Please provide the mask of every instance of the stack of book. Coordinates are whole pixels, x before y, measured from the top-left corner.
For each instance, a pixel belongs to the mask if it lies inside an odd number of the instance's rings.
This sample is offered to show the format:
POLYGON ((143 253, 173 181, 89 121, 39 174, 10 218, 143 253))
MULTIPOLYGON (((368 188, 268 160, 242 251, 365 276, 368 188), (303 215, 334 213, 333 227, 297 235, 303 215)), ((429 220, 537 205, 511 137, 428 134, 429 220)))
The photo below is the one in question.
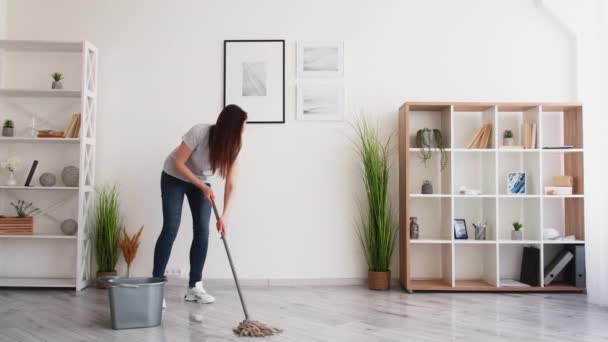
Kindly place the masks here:
POLYGON ((536 148, 536 144, 537 136, 536 123, 532 122, 533 123, 527 122, 523 124, 523 140, 524 148, 527 149, 534 149, 536 148))
POLYGON ((489 148, 492 128, 492 124, 486 124, 476 134, 471 142, 467 147, 469 149, 473 149, 477 148, 481 149, 485 149, 489 148))
POLYGON ((71 120, 69 124, 64 131, 64 138, 78 138, 80 137, 81 115, 80 113, 75 113, 74 115, 73 113, 71 120))

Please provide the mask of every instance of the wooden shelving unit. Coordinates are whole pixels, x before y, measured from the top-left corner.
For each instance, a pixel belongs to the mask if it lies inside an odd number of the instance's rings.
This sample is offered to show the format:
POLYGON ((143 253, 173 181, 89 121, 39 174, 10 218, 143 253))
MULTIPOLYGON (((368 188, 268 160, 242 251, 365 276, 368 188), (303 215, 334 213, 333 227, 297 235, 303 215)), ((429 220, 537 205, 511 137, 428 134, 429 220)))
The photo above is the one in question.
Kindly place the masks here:
POLYGON ((480 103, 408 102, 401 106, 399 114, 400 280, 404 288, 410 291, 454 291, 541 292, 545 291, 580 292, 585 290, 566 283, 558 283, 546 286, 507 286, 507 280, 518 280, 524 246, 536 246, 540 251, 540 279, 543 279, 544 269, 560 249, 570 244, 585 244, 582 106, 577 103, 480 103), (422 128, 440 129, 447 144, 446 149, 449 164, 441 171, 439 149, 433 149, 433 157, 424 164, 418 157, 420 149, 415 147, 415 133, 422 128), (537 129, 537 146, 533 149, 502 149, 502 132, 508 129, 514 132, 516 145, 523 145, 521 127, 524 122, 535 122, 537 129), (573 195, 545 195, 542 190, 558 175, 570 175, 574 177, 573 195), (507 172, 526 172, 527 194, 521 195, 507 194, 507 172), (492 124, 492 135, 487 149, 467 149, 475 133, 485 124, 492 124), (543 241, 543 228, 555 228, 564 236, 575 235, 575 241, 543 241), (454 240, 453 220, 457 218, 466 220, 469 240, 454 240), (486 240, 475 240, 472 223, 485 220, 488 224, 486 240), (510 239, 511 223, 516 220, 524 224, 524 240, 515 241, 510 239), (417 216, 421 234, 418 240, 410 239, 409 220, 411 216, 417 216), (420 193, 423 180, 431 180, 435 193, 426 196, 420 193), (465 195, 458 193, 461 186, 482 191, 480 195, 465 195), (573 145, 568 149, 542 149, 547 146, 560 146, 573 145))
POLYGON ((23 162, 22 171, 17 173, 18 186, 6 186, 4 173, 0 175, 0 213, 5 215, 13 212, 9 202, 21 199, 34 203, 42 211, 34 216, 34 235, 0 235, 0 287, 69 287, 79 291, 89 284, 92 243, 88 233, 89 210, 93 201, 95 181, 95 154, 96 138, 98 49, 88 41, 72 42, 10 40, 0 40, 0 119, 11 119, 15 121, 15 137, 0 137, 0 160, 15 156, 23 162), (34 128, 43 129, 63 130, 74 113, 81 113, 80 138, 37 138, 32 132, 34 128), (80 170, 78 187, 63 187, 60 172, 67 165, 77 166, 80 170), (63 235, 60 229, 61 222, 68 218, 76 220, 78 224, 77 234, 73 236, 63 235), (56 71, 63 72, 65 78, 63 90, 50 89, 50 74, 56 71), (43 187, 38 184, 38 178, 44 172, 52 172, 58 179, 55 187, 43 187), (31 164, 33 160, 40 160, 31 186, 23 186, 31 164))

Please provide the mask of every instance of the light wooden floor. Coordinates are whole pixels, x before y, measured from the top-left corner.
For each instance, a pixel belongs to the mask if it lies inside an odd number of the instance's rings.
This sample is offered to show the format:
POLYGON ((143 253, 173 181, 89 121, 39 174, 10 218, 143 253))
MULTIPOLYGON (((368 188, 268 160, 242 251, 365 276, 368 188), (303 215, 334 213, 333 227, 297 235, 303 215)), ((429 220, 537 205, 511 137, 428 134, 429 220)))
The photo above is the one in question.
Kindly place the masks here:
MULTIPOLYGON (((284 334, 266 341, 530 341, 608 341, 608 310, 587 304, 585 294, 536 294, 422 293, 408 294, 400 290, 385 292, 372 292, 357 286, 338 287, 247 287, 245 291, 253 318, 262 320, 285 329, 284 334)), ((242 317, 234 288, 208 288, 209 292, 216 296, 217 303, 203 306, 182 301, 183 287, 168 286, 168 307, 161 327, 116 331, 110 330, 108 300, 105 290, 88 289, 80 293, 66 290, 32 290, 0 289, 0 341, 197 341, 235 341, 248 339, 234 337, 231 330, 242 317), (195 314, 204 315, 204 321, 200 323, 191 318, 195 314)))

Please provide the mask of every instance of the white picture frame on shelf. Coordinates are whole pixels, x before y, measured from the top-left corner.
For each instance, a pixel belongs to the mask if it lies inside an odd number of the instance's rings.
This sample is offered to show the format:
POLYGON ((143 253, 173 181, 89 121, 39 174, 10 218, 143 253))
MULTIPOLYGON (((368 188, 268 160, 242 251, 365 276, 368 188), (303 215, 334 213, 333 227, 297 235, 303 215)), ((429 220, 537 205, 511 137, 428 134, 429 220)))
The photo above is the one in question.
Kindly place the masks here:
POLYGON ((297 119, 301 121, 343 121, 345 108, 345 91, 343 81, 302 81, 297 84, 297 119))
POLYGON ((298 42, 297 47, 297 77, 319 78, 336 77, 343 77, 344 73, 344 45, 342 41, 335 42, 298 42))
POLYGON ((527 194, 527 178, 525 172, 509 172, 507 175, 507 194, 514 195, 523 195, 527 194))

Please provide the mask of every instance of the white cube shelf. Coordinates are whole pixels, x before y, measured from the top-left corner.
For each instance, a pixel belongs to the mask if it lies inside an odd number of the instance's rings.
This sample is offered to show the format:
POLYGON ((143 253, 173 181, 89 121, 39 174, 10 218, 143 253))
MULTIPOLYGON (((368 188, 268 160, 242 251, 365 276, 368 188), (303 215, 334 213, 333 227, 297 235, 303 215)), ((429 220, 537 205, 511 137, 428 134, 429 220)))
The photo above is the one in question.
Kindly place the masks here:
POLYGON ((511 286, 510 280, 518 280, 521 270, 521 260, 524 246, 535 246, 541 251, 541 273, 552 254, 567 244, 584 244, 584 187, 582 129, 582 106, 577 104, 515 103, 405 103, 399 111, 400 145, 400 181, 406 184, 400 188, 400 214, 401 282, 407 290, 471 291, 584 291, 571 284, 558 283, 551 286, 511 286), (432 157, 424 164, 419 157, 420 147, 416 145, 416 132, 422 128, 441 129, 443 137, 450 137, 445 142, 448 164, 443 171, 440 167, 440 151, 434 147, 432 157), (503 132, 510 129, 514 134, 515 145, 524 145, 523 128, 525 123, 534 123, 536 128, 536 145, 529 149, 503 149, 503 132), (574 177, 573 195, 557 196, 544 194, 544 186, 552 184, 554 176, 569 175, 574 177), (522 194, 509 193, 507 186, 507 174, 514 172, 526 173, 526 192, 522 194), (492 125, 492 133, 487 148, 467 148, 475 135, 486 124, 492 125), (467 225, 468 240, 454 239, 453 219, 464 219, 467 225), (554 228, 563 236, 574 235, 575 240, 544 241, 543 230, 547 228, 554 228), (487 222, 486 240, 475 240, 473 223, 487 222), (411 216, 418 217, 419 239, 410 239, 409 220, 411 216), (523 240, 512 240, 512 224, 516 221, 523 224, 523 240), (421 194, 423 180, 429 180, 433 185, 433 194, 421 194), (479 191, 472 193, 460 193, 461 187, 479 191))

